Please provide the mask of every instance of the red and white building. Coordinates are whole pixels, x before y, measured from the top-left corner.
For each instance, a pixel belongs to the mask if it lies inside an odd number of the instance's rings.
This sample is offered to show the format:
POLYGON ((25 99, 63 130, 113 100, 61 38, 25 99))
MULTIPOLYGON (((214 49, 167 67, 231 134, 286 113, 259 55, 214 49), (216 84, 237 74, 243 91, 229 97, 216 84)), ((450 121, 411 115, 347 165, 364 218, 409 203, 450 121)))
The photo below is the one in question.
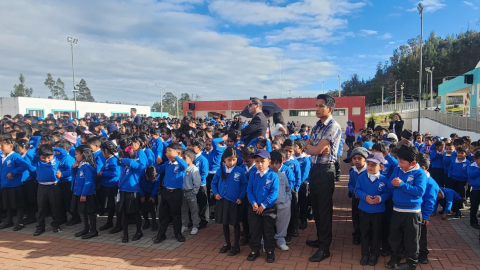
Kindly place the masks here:
MULTIPOLYGON (((192 101, 184 102, 183 106, 184 110, 184 116, 201 117, 206 115, 210 117, 221 114, 230 119, 237 114, 240 114, 244 108, 248 105, 249 100, 221 100, 217 101, 192 101)), ((296 98, 274 99, 260 99, 263 101, 272 101, 284 110, 282 114, 285 122, 298 121, 303 124, 314 126, 318 120, 315 113, 316 101, 316 96, 311 98, 296 98)), ((333 116, 338 123, 345 129, 347 125, 346 123, 349 119, 354 122, 357 130, 365 126, 365 96, 350 96, 348 97, 334 97, 336 105, 333 116)))

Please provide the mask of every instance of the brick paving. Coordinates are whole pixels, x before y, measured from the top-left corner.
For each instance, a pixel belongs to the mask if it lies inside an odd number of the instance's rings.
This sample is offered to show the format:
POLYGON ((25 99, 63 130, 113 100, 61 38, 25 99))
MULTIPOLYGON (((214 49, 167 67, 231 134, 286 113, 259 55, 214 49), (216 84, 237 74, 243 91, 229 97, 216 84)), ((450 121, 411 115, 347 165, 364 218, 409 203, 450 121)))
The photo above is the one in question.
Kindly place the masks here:
MULTIPOLYGON (((34 229, 32 224, 20 232, 13 232, 8 229, 0 232, 0 269, 90 269, 258 269, 383 269, 387 258, 381 258, 376 267, 359 265, 361 247, 353 245, 351 236, 352 228, 350 214, 350 200, 347 195, 348 175, 343 175, 335 190, 334 199, 334 218, 333 233, 334 237, 331 249, 331 257, 320 263, 312 263, 307 260, 316 250, 305 245, 306 239, 315 239, 314 223, 310 221, 307 229, 301 231, 300 236, 292 240, 290 251, 284 252, 276 249, 276 261, 272 264, 266 263, 264 254, 254 262, 247 262, 246 258, 250 250, 248 247, 243 247, 240 255, 232 257, 217 253, 223 243, 222 229, 220 225, 212 224, 192 238, 189 234, 186 243, 179 243, 172 239, 174 235, 169 227, 168 239, 164 244, 158 245, 153 244, 151 239, 155 234, 149 230, 144 232, 145 236, 141 241, 122 244, 121 239, 122 234, 110 235, 103 233, 97 238, 87 241, 77 239, 72 235, 82 227, 62 227, 62 232, 55 234, 51 231, 37 237, 32 236, 34 229)), ((478 231, 468 228, 468 219, 442 221, 439 216, 432 218, 429 233, 430 265, 420 265, 417 269, 480 269, 480 259, 478 255, 478 240, 475 247, 473 240, 478 238, 478 231)), ((344 174, 348 168, 342 165, 344 174)), ((97 224, 102 225, 101 218, 97 224)), ((134 225, 129 226, 132 230, 134 225)))

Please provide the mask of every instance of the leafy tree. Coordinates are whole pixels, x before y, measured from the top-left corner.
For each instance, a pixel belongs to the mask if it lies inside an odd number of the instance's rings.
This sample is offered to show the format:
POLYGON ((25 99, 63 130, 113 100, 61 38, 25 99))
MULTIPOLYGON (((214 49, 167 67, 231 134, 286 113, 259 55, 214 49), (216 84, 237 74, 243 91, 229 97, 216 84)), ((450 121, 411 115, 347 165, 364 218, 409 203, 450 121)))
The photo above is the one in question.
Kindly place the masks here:
POLYGON ((25 83, 25 79, 22 73, 19 77, 20 84, 15 84, 13 88, 15 89, 11 92, 11 97, 31 97, 32 94, 34 89, 26 87, 24 83, 25 83))
POLYGON ((53 96, 49 96, 49 98, 57 99, 68 100, 68 98, 64 90, 64 84, 60 78, 58 78, 56 82, 53 79, 50 73, 47 73, 47 78, 44 83, 47 88, 49 88, 52 95, 53 96))
POLYGON ((79 91, 77 93, 77 100, 80 101, 95 102, 95 100, 91 94, 90 90, 87 85, 86 81, 82 78, 78 85, 77 86, 79 91))

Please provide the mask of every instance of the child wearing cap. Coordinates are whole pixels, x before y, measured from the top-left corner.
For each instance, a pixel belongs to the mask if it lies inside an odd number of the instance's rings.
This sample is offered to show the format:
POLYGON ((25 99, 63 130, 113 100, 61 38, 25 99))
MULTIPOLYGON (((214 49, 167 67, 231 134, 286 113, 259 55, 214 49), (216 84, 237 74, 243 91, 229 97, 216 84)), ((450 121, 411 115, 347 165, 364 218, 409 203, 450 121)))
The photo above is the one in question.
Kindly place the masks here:
POLYGON ((380 173, 385 160, 382 154, 376 152, 369 155, 366 159, 366 167, 367 173, 363 173, 358 177, 355 188, 355 193, 360 201, 358 206, 359 210, 361 239, 361 243, 362 257, 360 263, 362 265, 367 265, 376 266, 380 254, 380 250, 382 243, 382 216, 385 209, 385 202, 390 196, 387 186, 388 179, 380 173))
POLYGON ((350 176, 348 186, 349 191, 349 195, 352 199, 352 218, 354 230, 352 234, 353 236, 353 244, 358 245, 360 244, 361 240, 360 223, 358 210, 359 202, 360 202, 358 197, 355 193, 355 189, 358 177, 367 169, 365 161, 369 154, 369 152, 364 147, 360 147, 352 150, 351 154, 349 158, 353 164, 352 169, 350 172, 350 176))
POLYGON ((265 150, 258 150, 254 157, 257 170, 255 174, 251 174, 249 178, 247 192, 248 199, 252 207, 248 211, 248 219, 251 235, 250 246, 252 250, 246 259, 249 261, 254 261, 260 256, 261 242, 262 236, 264 241, 264 248, 267 253, 267 262, 272 264, 275 260, 274 252, 275 248, 275 221, 277 210, 275 204, 279 191, 279 179, 277 174, 273 171, 269 169, 270 161, 270 153, 265 150))
POLYGON ((302 139, 306 141, 307 140, 310 138, 310 134, 309 136, 308 134, 304 128, 302 128, 302 130, 301 128, 299 132, 300 134, 302 139))

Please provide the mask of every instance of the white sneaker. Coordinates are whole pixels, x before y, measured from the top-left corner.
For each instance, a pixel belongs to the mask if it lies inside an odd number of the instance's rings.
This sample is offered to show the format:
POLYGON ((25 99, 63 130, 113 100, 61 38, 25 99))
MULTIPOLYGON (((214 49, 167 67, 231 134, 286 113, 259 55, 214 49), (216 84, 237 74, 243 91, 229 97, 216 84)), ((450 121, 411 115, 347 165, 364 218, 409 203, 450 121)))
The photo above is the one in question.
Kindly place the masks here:
POLYGON ((188 229, 188 227, 184 226, 182 226, 181 233, 183 233, 187 231, 188 229))
POLYGON ((198 228, 194 227, 193 227, 190 234, 192 235, 196 235, 198 232, 198 228))
POLYGON ((288 251, 289 249, 289 248, 286 244, 283 244, 278 246, 282 251, 288 251))

